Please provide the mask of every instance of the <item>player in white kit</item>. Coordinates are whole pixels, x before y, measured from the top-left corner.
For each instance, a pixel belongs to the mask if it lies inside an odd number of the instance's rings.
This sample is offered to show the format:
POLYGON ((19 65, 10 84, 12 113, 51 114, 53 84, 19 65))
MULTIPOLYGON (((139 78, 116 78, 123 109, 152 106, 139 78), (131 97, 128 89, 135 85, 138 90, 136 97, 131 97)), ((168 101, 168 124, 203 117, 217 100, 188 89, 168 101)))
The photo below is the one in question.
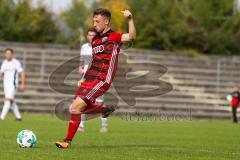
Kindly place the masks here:
MULTIPOLYGON (((88 41, 88 43, 83 44, 80 51, 80 62, 79 71, 81 75, 82 73, 82 78, 79 82, 78 84, 80 87, 80 84, 83 80, 84 76, 88 69, 92 60, 92 48, 91 44, 93 37, 98 33, 93 29, 89 29, 86 37, 88 41)), ((81 122, 79 126, 78 131, 83 132, 84 132, 85 124, 86 115, 84 114, 82 114, 81 117, 81 122)), ((103 118, 103 117, 101 118, 102 122, 102 126, 100 130, 101 133, 107 132, 107 118, 103 118)), ((104 95, 103 95, 99 97, 95 100, 95 102, 96 104, 101 105, 104 103, 104 95)))
POLYGON ((0 72, 0 76, 3 77, 3 82, 4 96, 5 96, 3 108, 0 117, 0 119, 3 120, 5 119, 8 112, 10 108, 11 108, 16 118, 16 120, 20 121, 23 119, 22 118, 17 105, 15 101, 15 96, 17 92, 18 86, 18 77, 19 73, 21 75, 20 79, 21 77, 20 91, 24 91, 25 89, 25 74, 20 62, 16 59, 13 56, 13 49, 9 48, 8 47, 5 51, 5 60, 2 62, 0 72))

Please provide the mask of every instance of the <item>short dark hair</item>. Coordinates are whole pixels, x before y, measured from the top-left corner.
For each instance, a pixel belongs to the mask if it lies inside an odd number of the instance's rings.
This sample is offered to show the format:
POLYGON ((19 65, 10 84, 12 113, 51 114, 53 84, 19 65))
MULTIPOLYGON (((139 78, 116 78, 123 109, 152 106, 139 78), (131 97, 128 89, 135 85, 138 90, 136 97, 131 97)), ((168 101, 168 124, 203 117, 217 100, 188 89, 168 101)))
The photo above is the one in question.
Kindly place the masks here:
POLYGON ((7 48, 3 51, 5 52, 10 51, 13 55, 14 51, 12 48, 7 48))
POLYGON ((98 33, 95 28, 92 27, 88 29, 87 32, 87 33, 91 32, 95 32, 97 34, 98 33))
POLYGON ((111 13, 108 9, 104 8, 99 8, 94 11, 93 16, 97 15, 101 15, 108 18, 110 22, 111 17, 111 13))

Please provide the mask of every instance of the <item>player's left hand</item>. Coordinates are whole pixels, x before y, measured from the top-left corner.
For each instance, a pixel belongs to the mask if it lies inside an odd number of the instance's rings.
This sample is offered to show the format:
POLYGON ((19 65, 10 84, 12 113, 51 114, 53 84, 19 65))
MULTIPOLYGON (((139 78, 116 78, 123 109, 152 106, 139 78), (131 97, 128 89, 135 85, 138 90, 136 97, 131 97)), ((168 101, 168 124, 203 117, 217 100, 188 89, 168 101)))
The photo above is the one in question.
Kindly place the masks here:
POLYGON ((81 84, 84 80, 85 79, 80 79, 82 80, 78 81, 78 86, 79 88, 81 84))
POLYGON ((128 10, 123 10, 125 11, 120 11, 122 12, 124 17, 128 19, 131 19, 132 17, 132 13, 128 10))
POLYGON ((23 82, 20 86, 20 91, 23 92, 26 88, 26 86, 23 82))

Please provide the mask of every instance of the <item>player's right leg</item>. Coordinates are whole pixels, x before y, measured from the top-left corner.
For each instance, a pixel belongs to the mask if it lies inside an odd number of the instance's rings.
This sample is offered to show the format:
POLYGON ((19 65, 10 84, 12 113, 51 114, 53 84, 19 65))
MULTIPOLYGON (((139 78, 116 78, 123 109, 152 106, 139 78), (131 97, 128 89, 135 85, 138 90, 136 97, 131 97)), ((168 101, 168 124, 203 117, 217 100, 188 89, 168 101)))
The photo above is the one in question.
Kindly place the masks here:
POLYGON ((71 115, 71 119, 69 123, 68 132, 66 137, 63 142, 56 142, 56 146, 59 148, 69 148, 71 144, 71 142, 79 126, 81 120, 80 117, 81 114, 97 114, 102 113, 105 117, 106 118, 111 112, 112 114, 112 109, 106 108, 101 105, 100 106, 93 103, 97 97, 98 97, 106 92, 109 88, 109 84, 106 84, 101 81, 97 80, 90 82, 83 82, 79 88, 74 99, 75 99, 72 104, 70 109, 71 115))
POLYGON ((84 100, 83 101, 80 97, 76 97, 71 106, 70 105, 71 120, 69 121, 68 130, 67 134, 64 140, 59 142, 57 142, 55 143, 58 148, 69 148, 71 145, 71 141, 72 141, 75 134, 79 126, 81 119, 81 112, 85 109, 87 105, 84 100))
POLYGON ((4 94, 5 98, 4 100, 4 104, 0 117, 1 120, 4 120, 6 117, 9 110, 10 109, 15 96, 16 91, 14 86, 10 84, 4 83, 4 94))
POLYGON ((5 120, 6 117, 9 110, 11 106, 11 100, 10 99, 6 99, 5 98, 3 107, 0 117, 1 120, 5 120))

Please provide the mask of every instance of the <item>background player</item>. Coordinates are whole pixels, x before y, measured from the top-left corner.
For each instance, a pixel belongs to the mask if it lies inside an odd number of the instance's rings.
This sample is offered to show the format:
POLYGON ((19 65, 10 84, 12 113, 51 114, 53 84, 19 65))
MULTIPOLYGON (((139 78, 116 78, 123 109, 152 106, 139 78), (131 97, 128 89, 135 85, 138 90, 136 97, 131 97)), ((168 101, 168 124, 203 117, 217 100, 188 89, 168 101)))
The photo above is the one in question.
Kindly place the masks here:
POLYGON ((240 96, 239 87, 236 83, 233 87, 233 92, 231 94, 231 103, 232 113, 233 123, 238 123, 237 112, 237 110, 239 106, 240 100, 240 96))
POLYGON ((56 142, 56 146, 59 148, 66 148, 70 147, 71 143, 80 123, 80 115, 83 113, 87 114, 91 114, 102 113, 105 118, 109 116, 115 109, 111 107, 104 107, 100 105, 97 105, 94 103, 96 98, 106 93, 110 86, 114 78, 116 71, 118 63, 118 57, 120 50, 121 43, 126 41, 130 41, 136 38, 136 31, 134 23, 131 12, 127 10, 123 11, 122 12, 125 18, 128 20, 129 32, 124 34, 118 33, 111 30, 110 25, 111 14, 109 10, 103 8, 99 8, 94 11, 93 15, 93 19, 94 27, 100 35, 94 37, 92 43, 93 53, 93 57, 91 66, 86 73, 85 78, 75 95, 73 102, 70 107, 71 116, 71 120, 69 122, 68 131, 66 136, 63 142, 56 142))
POLYGON ((5 51, 5 59, 2 63, 0 73, 1 78, 3 75, 3 81, 4 93, 5 97, 4 104, 1 114, 0 119, 3 120, 5 119, 8 112, 10 108, 11 108, 15 116, 18 121, 22 120, 22 118, 17 105, 15 101, 15 96, 17 92, 18 86, 18 75, 20 72, 21 78, 20 92, 25 90, 25 74, 20 62, 17 59, 13 58, 13 49, 9 48, 8 47, 5 51))
MULTIPOLYGON (((94 28, 90 28, 88 31, 86 36, 88 43, 83 44, 80 51, 80 60, 79 73, 83 75, 81 80, 80 81, 78 85, 80 86, 81 82, 82 82, 85 75, 89 67, 92 60, 92 47, 91 42, 92 44, 92 39, 98 34, 96 30, 94 28)), ((102 117, 101 119, 102 123, 102 127, 100 130, 101 133, 107 132, 107 118, 102 117)), ((79 126, 78 131, 83 132, 84 132, 85 124, 85 116, 87 115, 83 114, 81 116, 81 122, 79 126)), ((97 105, 103 105, 104 101, 104 95, 103 95, 99 97, 98 97, 95 101, 97 105)))

